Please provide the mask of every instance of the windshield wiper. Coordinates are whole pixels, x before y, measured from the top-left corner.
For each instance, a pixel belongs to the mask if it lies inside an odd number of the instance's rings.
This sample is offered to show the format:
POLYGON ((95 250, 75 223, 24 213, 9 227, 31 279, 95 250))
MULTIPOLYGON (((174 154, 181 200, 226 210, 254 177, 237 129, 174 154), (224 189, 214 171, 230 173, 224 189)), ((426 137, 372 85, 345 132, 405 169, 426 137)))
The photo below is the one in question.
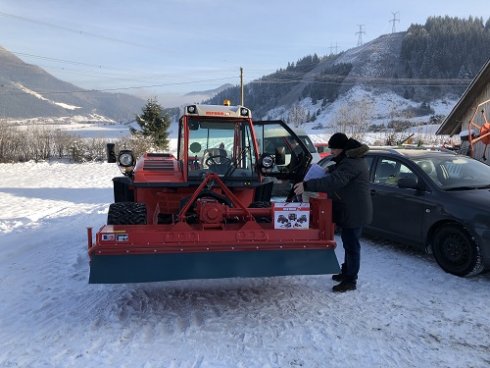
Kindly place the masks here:
POLYGON ((490 189, 490 184, 486 184, 488 185, 477 186, 476 189, 490 189))
POLYGON ((445 188, 446 191, 450 191, 467 190, 471 190, 480 189, 480 187, 474 186, 457 186, 459 187, 455 187, 445 188))

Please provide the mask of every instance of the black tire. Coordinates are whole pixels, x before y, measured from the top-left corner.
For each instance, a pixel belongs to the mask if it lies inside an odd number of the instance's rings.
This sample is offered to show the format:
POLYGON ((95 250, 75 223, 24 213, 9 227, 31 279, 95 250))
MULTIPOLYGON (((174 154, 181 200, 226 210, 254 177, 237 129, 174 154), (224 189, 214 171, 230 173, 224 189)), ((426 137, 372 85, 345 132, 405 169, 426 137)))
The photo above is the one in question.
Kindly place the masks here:
POLYGON ((111 204, 109 208, 107 224, 110 225, 138 225, 147 223, 147 213, 145 204, 141 203, 129 202, 120 202, 111 204))
POLYGON ((441 268, 448 273, 463 277, 467 277, 476 275, 482 272, 484 267, 480 250, 477 244, 473 241, 468 233, 463 229, 456 225, 447 225, 438 229, 435 234, 432 248, 435 259, 441 268))

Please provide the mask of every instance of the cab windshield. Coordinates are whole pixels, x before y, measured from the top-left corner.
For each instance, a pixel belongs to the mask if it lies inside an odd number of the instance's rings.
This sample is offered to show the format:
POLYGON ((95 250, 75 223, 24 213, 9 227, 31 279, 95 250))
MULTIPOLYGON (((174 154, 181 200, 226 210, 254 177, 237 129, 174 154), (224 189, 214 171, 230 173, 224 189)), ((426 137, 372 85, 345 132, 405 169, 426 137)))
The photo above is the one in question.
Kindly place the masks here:
MULTIPOLYGON (((190 179, 195 178, 202 179, 208 171, 214 172, 223 177, 228 178, 245 178, 258 177, 255 171, 256 158, 256 154, 251 133, 251 129, 247 120, 233 120, 190 118, 188 121, 189 142, 187 148, 183 147, 181 149, 188 149, 188 175, 190 179)), ((180 133, 183 134, 183 128, 180 133)), ((181 138, 181 142, 185 141, 181 138)))

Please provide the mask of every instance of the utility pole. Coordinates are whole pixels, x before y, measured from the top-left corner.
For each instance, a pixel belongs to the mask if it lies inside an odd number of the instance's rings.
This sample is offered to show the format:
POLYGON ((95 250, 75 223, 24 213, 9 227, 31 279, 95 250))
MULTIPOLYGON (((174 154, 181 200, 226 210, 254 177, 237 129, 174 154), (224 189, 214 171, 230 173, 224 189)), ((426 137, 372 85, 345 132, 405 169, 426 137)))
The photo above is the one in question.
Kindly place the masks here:
POLYGON ((335 48, 335 52, 334 54, 337 54, 338 52, 338 46, 336 42, 335 46, 332 46, 331 44, 330 49, 330 54, 333 54, 333 51, 335 48))
POLYGON ((363 27, 365 25, 358 25, 359 29, 358 33, 357 31, 356 34, 357 36, 358 34, 358 41, 357 46, 361 46, 363 43, 362 38, 362 34, 365 34, 365 30, 364 32, 363 27))
POLYGON ((243 77, 243 69, 244 68, 240 67, 240 105, 243 106, 244 106, 244 94, 243 77))
POLYGON ((400 13, 398 12, 392 12, 393 17, 394 18, 389 21, 390 22, 392 23, 392 33, 395 33, 396 31, 396 29, 395 22, 399 22, 401 20, 395 16, 400 13))

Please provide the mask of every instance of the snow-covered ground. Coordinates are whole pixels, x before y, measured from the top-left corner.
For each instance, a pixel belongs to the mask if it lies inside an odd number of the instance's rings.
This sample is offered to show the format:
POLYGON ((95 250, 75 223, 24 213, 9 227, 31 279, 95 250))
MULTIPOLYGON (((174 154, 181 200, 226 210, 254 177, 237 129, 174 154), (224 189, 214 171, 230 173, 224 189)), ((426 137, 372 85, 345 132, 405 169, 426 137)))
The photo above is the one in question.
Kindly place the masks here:
MULTIPOLYGON (((280 367, 490 367, 490 273, 464 280, 444 273, 430 257, 383 241, 363 239, 362 266, 358 290, 340 295, 330 292, 333 283, 328 275, 269 278, 179 281, 149 284, 112 285, 88 285, 86 226, 96 229, 105 222, 108 206, 112 199, 111 178, 119 172, 114 165, 104 163, 74 164, 52 163, 0 164, 0 367, 158 367, 181 368, 280 367)), ((337 256, 342 260, 341 245, 337 256)))

